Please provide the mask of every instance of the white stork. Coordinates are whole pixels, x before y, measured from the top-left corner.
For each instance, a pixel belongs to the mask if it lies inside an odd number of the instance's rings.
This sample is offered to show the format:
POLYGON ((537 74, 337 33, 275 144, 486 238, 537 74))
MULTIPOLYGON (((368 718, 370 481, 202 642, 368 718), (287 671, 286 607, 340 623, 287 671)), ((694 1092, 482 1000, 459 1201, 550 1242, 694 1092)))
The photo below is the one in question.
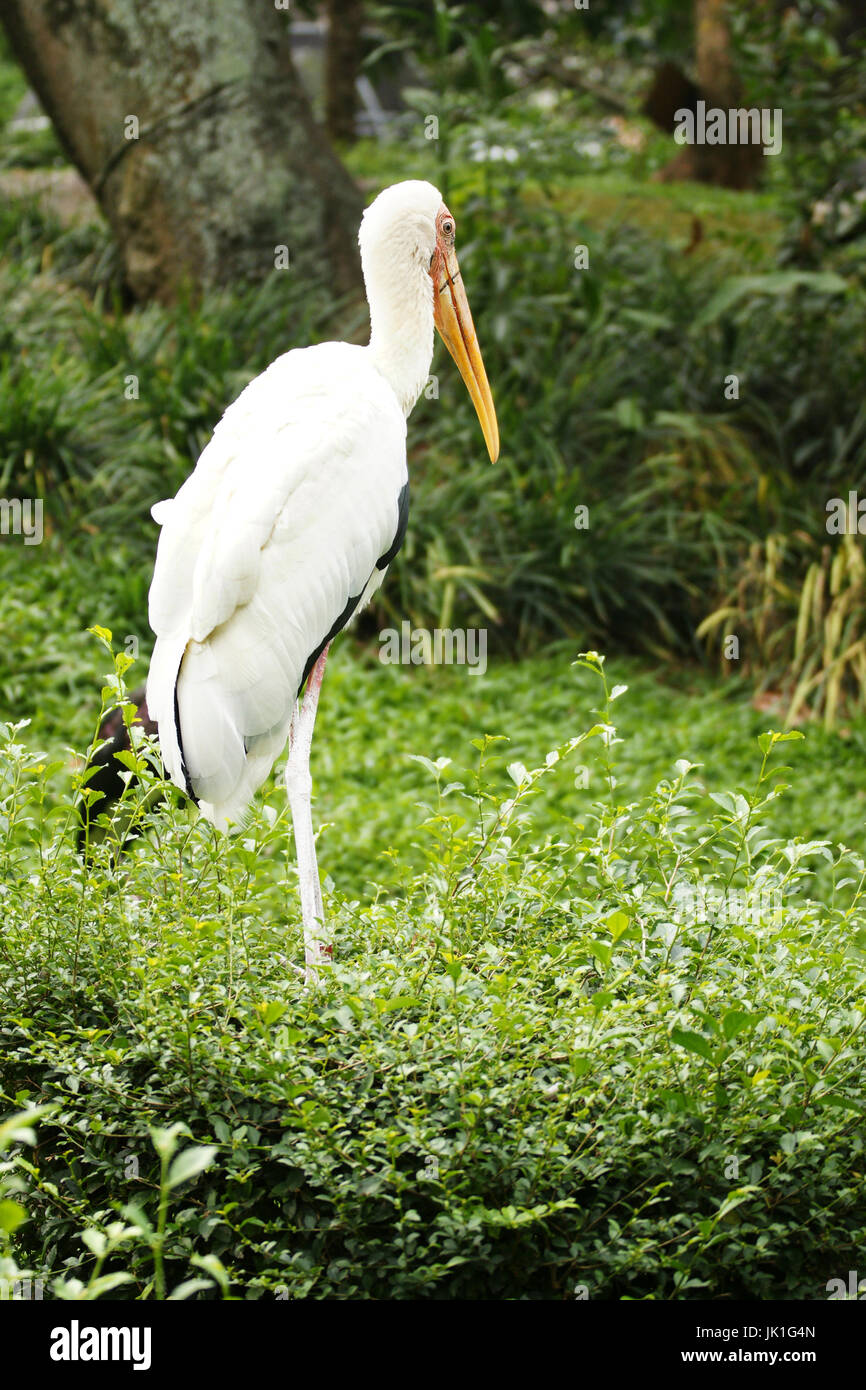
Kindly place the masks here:
POLYGON ((368 347, 334 342, 288 351, 245 388, 217 425, 194 470, 174 497, 151 511, 161 530, 149 602, 149 620, 157 637, 147 683, 147 705, 158 727, 164 763, 173 781, 196 800, 201 813, 220 829, 241 824, 245 809, 290 739, 286 776, 298 861, 307 982, 316 984, 318 967, 333 953, 323 911, 311 815, 310 745, 329 643, 377 589, 402 542, 407 522, 409 488, 406 457, 406 420, 429 377, 435 325, 459 368, 476 410, 492 462, 500 445, 495 411, 455 253, 455 222, 437 189, 427 182, 407 181, 385 189, 365 212, 358 237, 372 331, 368 347))

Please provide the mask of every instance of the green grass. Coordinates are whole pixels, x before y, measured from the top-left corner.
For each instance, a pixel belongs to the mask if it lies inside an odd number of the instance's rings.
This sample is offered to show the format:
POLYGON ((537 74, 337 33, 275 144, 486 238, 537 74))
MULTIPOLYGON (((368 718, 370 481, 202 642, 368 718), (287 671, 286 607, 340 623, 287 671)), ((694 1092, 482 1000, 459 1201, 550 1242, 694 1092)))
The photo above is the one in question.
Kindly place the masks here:
MULTIPOLYGON (((382 665, 378 633, 366 623, 358 636, 339 640, 332 655, 318 725, 315 755, 316 815, 327 826, 322 839, 322 863, 343 891, 362 895, 375 882, 393 883, 398 871, 387 851, 397 852, 405 872, 420 868, 413 808, 422 795, 426 779, 411 755, 452 758, 463 773, 474 757, 471 740, 484 732, 508 737, 511 757, 534 766, 551 746, 566 742, 588 720, 592 693, 568 665, 576 649, 563 645, 537 660, 514 662, 496 646, 496 629, 488 628, 488 668, 482 676, 461 668, 382 665)), ((5 542, 0 550, 0 630, 4 635, 0 672, 0 719, 31 718, 28 739, 55 759, 71 748, 83 753, 96 731, 106 654, 86 629, 96 623, 112 629, 117 649, 140 651, 126 678, 130 687, 144 682, 151 639, 145 618, 149 568, 138 549, 84 534, 76 538, 60 534, 40 548, 5 542)), ((629 754, 621 779, 621 794, 628 798, 646 794, 685 755, 698 764, 707 795, 748 779, 757 736, 775 720, 752 707, 748 683, 717 679, 691 666, 678 672, 665 662, 650 668, 631 659, 615 659, 612 670, 631 687, 620 711, 629 754)), ((861 771, 866 755, 866 719, 857 718, 839 735, 810 724, 796 750, 796 773, 791 790, 772 807, 771 823, 778 834, 862 844, 866 799, 861 771)), ((589 788, 577 791, 567 776, 550 786, 536 812, 544 829, 568 825, 597 794, 602 774, 589 766, 589 788)), ((55 778, 57 798, 72 798, 72 757, 66 754, 67 769, 55 778)), ((280 786, 271 795, 276 807, 285 799, 280 786)))
MULTIPOLYGON (((590 170, 581 159, 561 160, 553 173, 537 168, 532 157, 521 162, 521 191, 530 203, 552 202, 568 216, 595 228, 639 227, 647 236, 668 241, 685 249, 692 241, 694 218, 701 221, 701 239, 692 252, 699 262, 729 252, 743 271, 772 267, 781 235, 777 195, 771 190, 737 192, 696 183, 654 183, 635 173, 634 167, 590 170)), ((343 152, 343 157, 357 179, 370 191, 405 178, 425 178, 435 183, 447 181, 455 207, 484 192, 491 174, 482 166, 460 161, 443 169, 433 142, 407 142, 384 145, 365 139, 343 152)), ((670 154, 669 144, 664 142, 664 153, 670 154)))

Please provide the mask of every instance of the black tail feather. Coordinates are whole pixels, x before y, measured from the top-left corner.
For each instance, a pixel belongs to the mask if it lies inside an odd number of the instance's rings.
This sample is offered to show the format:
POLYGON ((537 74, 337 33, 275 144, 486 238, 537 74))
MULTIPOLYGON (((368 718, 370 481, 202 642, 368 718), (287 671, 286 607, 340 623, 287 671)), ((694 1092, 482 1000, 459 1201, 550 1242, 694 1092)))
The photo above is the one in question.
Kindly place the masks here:
MULTIPOLYGON (((101 814, 109 812, 111 807, 122 795, 128 770, 117 758, 116 754, 131 750, 130 735, 119 706, 107 713, 99 728, 99 738, 104 741, 89 762, 88 769, 94 769, 86 781, 86 789, 100 793, 96 799, 82 798, 78 806, 79 824, 77 839, 78 852, 84 854, 95 835, 95 822, 101 814)), ((146 702, 145 688, 141 687, 129 693, 128 700, 137 706, 133 722, 141 726, 147 734, 153 737, 158 737, 157 725, 150 718, 146 702)), ((127 843, 137 835, 138 831, 131 831, 127 843)))

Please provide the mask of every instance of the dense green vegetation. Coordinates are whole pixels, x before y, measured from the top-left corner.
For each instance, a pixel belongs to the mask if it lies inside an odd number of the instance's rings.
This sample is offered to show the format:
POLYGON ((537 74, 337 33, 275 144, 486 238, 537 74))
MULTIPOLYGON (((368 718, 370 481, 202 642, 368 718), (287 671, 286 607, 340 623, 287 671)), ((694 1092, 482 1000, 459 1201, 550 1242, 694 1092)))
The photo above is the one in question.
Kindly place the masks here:
MULTIPOLYGON (((482 698, 437 677, 442 724, 432 737, 423 679, 338 661, 317 756, 321 812, 334 795, 339 834, 324 832, 322 854, 337 877, 326 885, 339 948, 331 981, 313 996, 302 989, 296 898, 283 877, 287 818, 281 791, 270 791, 234 842, 172 805, 143 811, 147 837, 113 866, 105 845, 85 867, 69 845, 69 814, 49 786, 55 769, 14 733, 4 752, 2 1006, 6 1095, 18 1107, 50 1099, 38 1161, 15 1160, 31 1220, 19 1228, 21 1256, 69 1298, 81 1280, 125 1276, 116 1286, 92 1283, 88 1295, 141 1296, 181 1286, 180 1296, 229 1283, 235 1296, 510 1297, 821 1297, 827 1280, 852 1264, 864 1230, 860 1069, 864 956, 861 903, 866 867, 857 852, 774 837, 782 746, 733 734, 750 720, 738 709, 726 736, 752 768, 740 792, 726 787, 716 749, 713 775, 692 765, 697 701, 663 695, 652 682, 605 697, 595 676, 553 660, 537 672, 541 685, 507 668, 477 679, 482 698), (165 1237, 157 1229, 158 1145, 175 1125, 204 1149, 196 1183, 165 1199, 165 1237), (494 709, 508 712, 513 741, 506 747, 483 733, 494 709), (540 721, 563 745, 539 757, 540 721), (361 860, 383 886, 353 883, 361 860), (810 885, 822 865, 827 885, 819 900, 810 885)), ((146 806, 147 782, 129 798, 146 806)))
MULTIPOLYGON (((103 708, 144 680, 151 645, 145 609, 156 533, 148 509, 184 479, 225 406, 280 351, 327 337, 363 338, 364 313, 289 273, 168 307, 131 305, 104 225, 62 223, 43 204, 10 195, 0 202, 0 496, 43 499, 43 543, 0 537, 0 1116, 18 1116, 0 1128, 0 1279, 34 1277, 55 1297, 825 1298, 827 1281, 856 1267, 863 1240, 866 735, 866 573, 860 536, 828 537, 825 503, 863 483, 864 239, 825 236, 811 212, 863 135, 853 68, 805 24, 781 45, 747 26, 737 35, 744 82, 770 102, 795 86, 790 143, 754 193, 656 181, 671 141, 635 117, 642 141, 625 145, 584 92, 536 106, 504 73, 519 51, 522 5, 513 4, 456 40, 447 13, 407 20, 408 46, 436 40, 401 141, 357 144, 344 157, 367 191, 406 176, 437 180, 457 218, 461 263, 499 413, 504 452, 492 468, 458 375, 440 347, 434 362, 438 391, 420 401, 409 426, 412 511, 407 542, 373 608, 332 654, 314 743, 315 818, 337 953, 322 990, 306 993, 290 823, 278 768, 236 838, 222 838, 156 782, 146 742, 127 761, 138 776, 87 859, 76 854, 76 799, 103 708), (488 670, 381 665, 379 630, 407 619, 416 626, 485 629, 488 670), (443 138, 424 139, 423 115, 437 110, 443 138), (119 854, 131 822, 142 835, 119 854)), ((593 16, 590 48, 628 95, 648 31, 638 4, 627 24, 593 16)), ((52 135, 0 141, 0 170, 63 164, 52 135)), ((673 6, 659 5, 651 40, 676 55, 683 43, 673 6)), ((0 48, 0 128, 25 86, 0 48)))
MULTIPOLYGON (((766 272, 753 238, 767 216, 758 204, 753 231, 741 205, 738 230, 719 231, 715 257, 692 260, 677 241, 661 240, 628 220, 593 224, 568 209, 583 200, 579 181, 564 198, 544 202, 530 184, 497 176, 482 198, 471 191, 457 193, 467 233, 462 253, 498 402, 505 451, 495 471, 484 461, 471 408, 455 375, 441 362, 437 399, 422 400, 413 418, 413 528, 377 616, 402 614, 429 626, 490 624, 492 639, 514 652, 564 634, 695 655, 697 626, 738 583, 750 545, 763 545, 768 534, 797 530, 818 554, 828 495, 845 494, 865 427, 857 390, 862 370, 862 291, 835 271, 766 272), (590 247, 590 270, 575 272, 573 247, 590 247), (740 400, 725 401, 729 371, 742 381, 740 400), (586 529, 575 529, 575 508, 588 508, 586 529)), ((357 318, 327 310, 322 296, 278 273, 260 289, 171 310, 94 307, 76 288, 111 270, 100 234, 61 233, 40 218, 7 209, 6 312, 0 351, 0 432, 6 487, 45 490, 48 525, 60 529, 69 513, 101 531, 120 527, 145 564, 152 543, 148 506, 178 486, 219 415, 249 377, 290 344, 359 330, 357 318), (51 272, 37 276, 50 250, 51 272)), ((785 683, 797 608, 796 573, 775 591, 732 600, 744 657, 772 683, 785 683), (766 640, 754 615, 769 605, 781 608, 766 640)), ((616 183, 585 184, 602 206, 616 198, 616 183)), ((701 195, 722 222, 732 194, 701 195)), ((632 214, 655 216, 656 190, 632 214)))

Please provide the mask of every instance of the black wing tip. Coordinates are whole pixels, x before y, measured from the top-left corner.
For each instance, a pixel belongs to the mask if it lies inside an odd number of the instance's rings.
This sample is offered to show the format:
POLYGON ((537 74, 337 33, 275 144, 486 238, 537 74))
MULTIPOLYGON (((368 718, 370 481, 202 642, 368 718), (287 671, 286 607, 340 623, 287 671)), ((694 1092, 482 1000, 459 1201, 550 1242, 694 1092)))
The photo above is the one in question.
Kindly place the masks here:
POLYGON ((173 696, 175 730, 181 762, 181 769, 184 780, 184 785, 186 793, 197 807, 200 803, 199 799, 194 791, 186 764, 183 746, 176 679, 173 696))
POLYGON ((397 526, 394 538, 388 549, 376 562, 376 569, 385 570, 393 560, 400 549, 404 540, 408 524, 410 497, 410 485, 408 477, 399 494, 397 501, 398 515, 397 526))

